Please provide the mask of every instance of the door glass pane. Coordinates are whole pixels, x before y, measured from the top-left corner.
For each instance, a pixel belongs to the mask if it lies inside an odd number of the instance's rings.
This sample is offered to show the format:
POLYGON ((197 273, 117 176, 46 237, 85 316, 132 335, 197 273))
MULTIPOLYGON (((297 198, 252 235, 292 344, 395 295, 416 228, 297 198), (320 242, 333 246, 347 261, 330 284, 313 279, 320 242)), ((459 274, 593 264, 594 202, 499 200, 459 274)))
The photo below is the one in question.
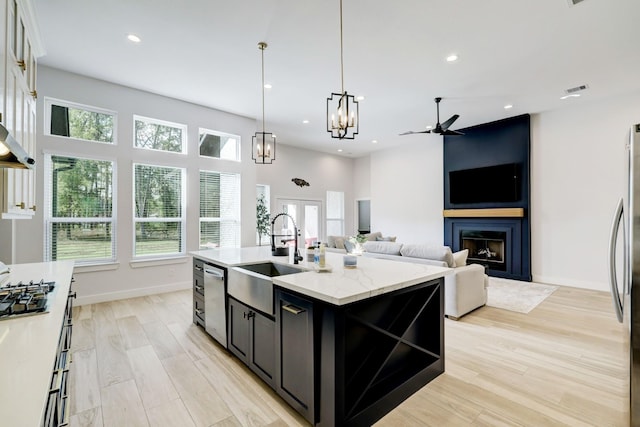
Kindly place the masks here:
POLYGON ((319 207, 316 205, 305 205, 305 210, 304 235, 303 235, 306 245, 309 245, 319 240, 319 229, 318 225, 320 221, 319 214, 319 207))

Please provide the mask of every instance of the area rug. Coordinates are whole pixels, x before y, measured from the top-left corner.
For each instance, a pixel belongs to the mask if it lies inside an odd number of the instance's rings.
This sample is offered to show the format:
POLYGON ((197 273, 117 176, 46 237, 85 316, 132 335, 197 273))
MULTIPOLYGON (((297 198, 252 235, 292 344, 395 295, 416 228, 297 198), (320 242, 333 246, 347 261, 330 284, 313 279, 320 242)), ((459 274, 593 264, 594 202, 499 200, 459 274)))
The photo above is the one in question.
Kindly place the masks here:
POLYGON ((547 285, 530 282, 524 282, 490 277, 487 289, 487 306, 499 308, 521 313, 528 313, 543 301, 556 290, 559 286, 547 285))

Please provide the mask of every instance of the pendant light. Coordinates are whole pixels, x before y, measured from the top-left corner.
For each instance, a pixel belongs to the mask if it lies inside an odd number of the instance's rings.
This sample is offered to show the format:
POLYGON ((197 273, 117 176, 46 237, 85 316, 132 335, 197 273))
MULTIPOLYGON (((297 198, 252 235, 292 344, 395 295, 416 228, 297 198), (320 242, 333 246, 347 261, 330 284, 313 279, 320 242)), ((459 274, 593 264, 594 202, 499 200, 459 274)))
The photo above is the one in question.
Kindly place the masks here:
POLYGON ((353 95, 349 95, 344 88, 343 55, 343 33, 342 0, 340 0, 340 63, 341 85, 341 93, 332 93, 330 98, 327 98, 327 132, 331 133, 331 138, 344 139, 354 139, 359 130, 359 120, 358 103, 353 95))
POLYGON ((264 91, 265 87, 264 78, 264 51, 267 47, 267 43, 261 42, 257 44, 261 51, 262 67, 262 132, 256 132, 252 139, 252 157, 256 164, 272 164, 273 160, 275 160, 276 138, 272 133, 265 132, 265 110, 264 91))

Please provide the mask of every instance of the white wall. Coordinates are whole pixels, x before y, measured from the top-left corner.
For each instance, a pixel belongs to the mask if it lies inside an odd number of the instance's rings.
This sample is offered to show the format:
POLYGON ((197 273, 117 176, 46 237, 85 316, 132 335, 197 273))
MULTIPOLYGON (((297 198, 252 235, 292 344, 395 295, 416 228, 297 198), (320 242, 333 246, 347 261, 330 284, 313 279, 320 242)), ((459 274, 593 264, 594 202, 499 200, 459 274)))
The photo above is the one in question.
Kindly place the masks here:
POLYGON ((404 243, 419 243, 426 242, 436 244, 443 244, 443 158, 442 137, 431 135, 409 136, 415 140, 395 148, 376 152, 370 155, 371 179, 371 231, 381 231, 384 236, 397 236, 397 241, 404 243))
MULTIPOLYGON (((343 191, 345 195, 345 229, 348 234, 353 234, 353 159, 299 148, 291 146, 279 145, 277 150, 276 159, 272 165, 258 165, 256 175, 257 183, 270 185, 271 203, 271 214, 277 214, 275 204, 276 198, 312 200, 322 201, 324 214, 326 218, 326 191, 343 191), (292 178, 301 178, 308 182, 310 186, 300 187, 291 182, 292 178)), ((332 142, 328 140, 328 144, 332 142)))
POLYGON ((584 100, 571 100, 573 106, 532 116, 531 220, 532 236, 532 272, 534 281, 568 285, 607 291, 607 250, 612 218, 618 199, 626 193, 626 182, 625 145, 628 141, 631 125, 640 122, 640 91, 636 93, 595 102, 584 100))

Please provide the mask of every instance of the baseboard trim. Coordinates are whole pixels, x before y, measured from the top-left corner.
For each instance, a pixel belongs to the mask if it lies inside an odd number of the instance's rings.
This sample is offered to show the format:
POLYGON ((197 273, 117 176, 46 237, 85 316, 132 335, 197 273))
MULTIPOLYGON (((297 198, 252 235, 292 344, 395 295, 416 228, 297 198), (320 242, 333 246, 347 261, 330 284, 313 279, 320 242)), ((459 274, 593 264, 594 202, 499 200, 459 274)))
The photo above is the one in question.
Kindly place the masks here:
POLYGON ((140 288, 133 289, 129 289, 125 291, 113 292, 98 294, 83 296, 78 296, 76 300, 74 300, 74 306, 78 306, 106 302, 151 295, 175 291, 182 290, 191 289, 193 285, 191 281, 187 281, 183 282, 178 282, 164 285, 140 288))
POLYGON ((548 284, 586 289, 598 291, 602 291, 609 292, 609 287, 607 283, 578 280, 566 278, 560 278, 556 277, 539 275, 533 274, 532 276, 533 282, 544 284, 548 284))

